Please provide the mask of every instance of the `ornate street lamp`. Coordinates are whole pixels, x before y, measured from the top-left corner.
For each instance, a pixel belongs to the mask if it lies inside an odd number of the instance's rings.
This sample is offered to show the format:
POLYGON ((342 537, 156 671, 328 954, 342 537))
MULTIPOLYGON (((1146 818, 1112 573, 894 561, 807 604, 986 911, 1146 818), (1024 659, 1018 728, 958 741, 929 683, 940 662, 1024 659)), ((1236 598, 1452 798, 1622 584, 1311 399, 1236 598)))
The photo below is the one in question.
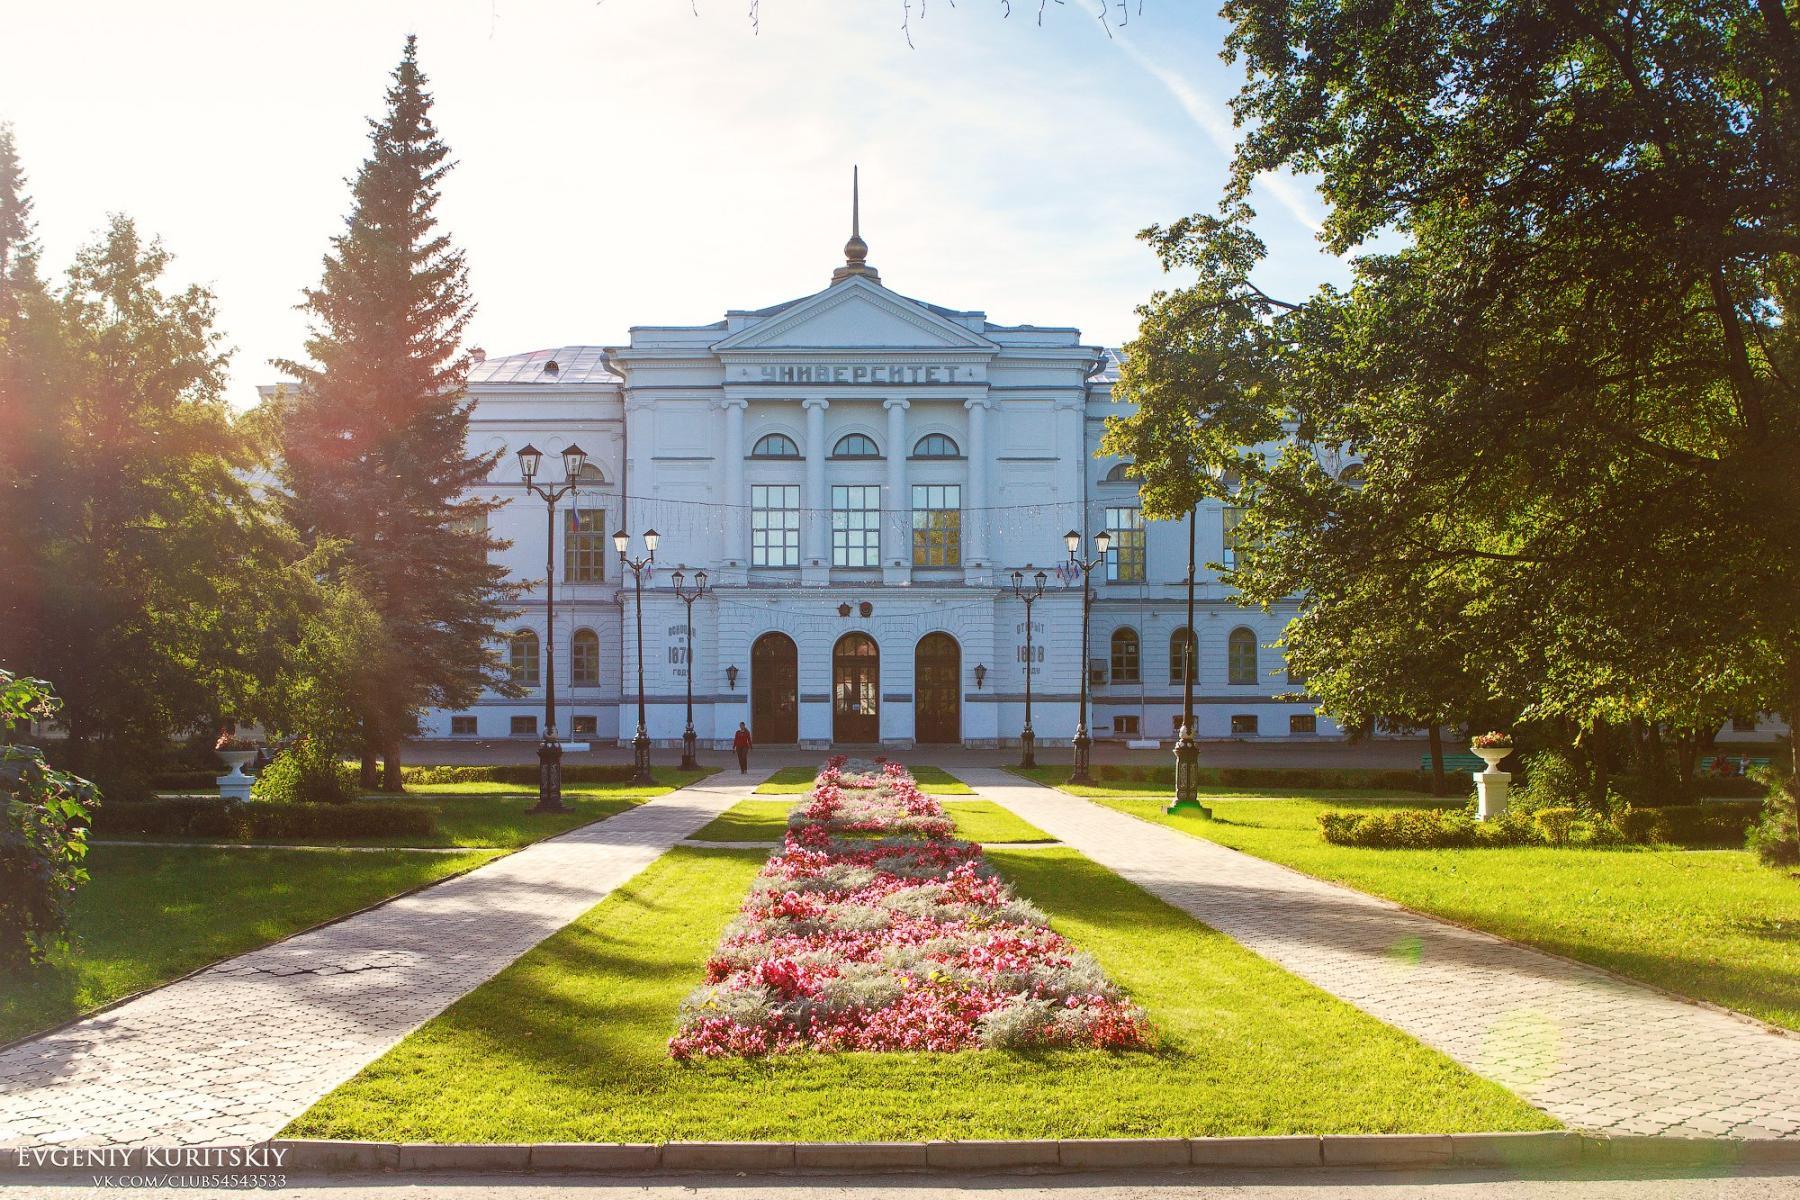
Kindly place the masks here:
POLYGON ((1068 550, 1070 563, 1081 571, 1083 588, 1082 607, 1082 643, 1080 667, 1080 703, 1077 728, 1073 742, 1074 750, 1073 769, 1068 782, 1074 784, 1089 784, 1093 782, 1089 769, 1090 738, 1087 726, 1089 690, 1089 619, 1091 607, 1091 591, 1090 576, 1093 569, 1106 561, 1111 535, 1104 529, 1094 536, 1095 557, 1083 560, 1079 555, 1081 539, 1079 532, 1072 530, 1065 534, 1065 544, 1068 550))
POLYGON ((1024 722, 1020 737, 1022 752, 1020 769, 1035 768, 1035 737, 1032 720, 1032 705, 1034 664, 1032 614, 1032 604, 1044 594, 1047 576, 1041 569, 1034 574, 1035 590, 1027 592, 1023 585, 1023 573, 1015 569, 1011 575, 1014 596, 1023 602, 1025 610, 1025 705, 1024 722))
POLYGON ((634 751, 634 783, 645 785, 654 783, 650 768, 650 741, 647 731, 645 701, 643 626, 642 619, 643 573, 653 565, 660 536, 654 529, 645 530, 643 538, 647 553, 643 558, 634 560, 627 555, 631 537, 622 528, 612 536, 622 566, 631 570, 635 579, 637 654, 637 729, 632 743, 634 751))
POLYGON ((1196 572, 1196 508, 1191 508, 1188 517, 1189 535, 1186 585, 1187 597, 1186 634, 1183 644, 1183 715, 1182 726, 1174 747, 1176 763, 1175 778, 1176 799, 1165 811, 1173 813, 1186 809, 1196 811, 1210 820, 1213 812, 1197 800, 1199 747, 1194 735, 1194 683, 1196 672, 1197 637, 1194 627, 1196 572))
POLYGON ((685 642, 686 688, 686 723, 683 735, 683 756, 680 769, 693 770, 698 768, 695 752, 697 737, 693 722, 692 683, 694 668, 692 652, 692 606, 706 592, 708 577, 704 569, 695 574, 695 587, 690 591, 684 590, 684 573, 678 569, 671 576, 675 594, 686 606, 685 642))
POLYGON ((545 499, 547 519, 545 601, 546 607, 544 728, 538 751, 540 763, 539 798, 532 812, 557 812, 568 811, 561 798, 560 773, 562 750, 555 726, 555 677, 554 562, 556 519, 556 506, 561 499, 577 492, 577 479, 588 457, 577 445, 571 444, 562 452, 566 480, 561 486, 536 484, 535 479, 542 462, 542 453, 528 443, 517 452, 524 487, 528 493, 545 499))

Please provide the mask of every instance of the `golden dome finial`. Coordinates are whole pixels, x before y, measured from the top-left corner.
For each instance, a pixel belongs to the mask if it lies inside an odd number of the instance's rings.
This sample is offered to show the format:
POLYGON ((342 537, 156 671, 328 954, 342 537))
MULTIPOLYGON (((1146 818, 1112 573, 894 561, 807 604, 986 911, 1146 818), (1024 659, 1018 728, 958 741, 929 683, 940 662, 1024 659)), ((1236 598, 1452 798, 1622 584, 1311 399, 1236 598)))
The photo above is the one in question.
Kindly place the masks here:
POLYGON ((868 246, 860 235, 860 204, 859 167, 853 165, 853 208, 852 235, 845 245, 846 264, 834 271, 832 278, 833 284, 855 275, 865 276, 875 282, 879 282, 879 272, 867 263, 868 246))

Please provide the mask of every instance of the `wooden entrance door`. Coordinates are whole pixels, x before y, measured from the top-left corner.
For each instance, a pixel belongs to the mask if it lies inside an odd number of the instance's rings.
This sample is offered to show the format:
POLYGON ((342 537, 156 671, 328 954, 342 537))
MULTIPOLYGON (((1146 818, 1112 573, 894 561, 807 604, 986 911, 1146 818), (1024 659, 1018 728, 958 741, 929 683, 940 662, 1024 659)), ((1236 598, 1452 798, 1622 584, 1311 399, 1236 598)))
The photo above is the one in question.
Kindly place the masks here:
POLYGON ((915 741, 919 743, 959 744, 961 740, 960 647, 953 637, 943 632, 934 632, 922 637, 915 649, 915 741))
POLYGON ((790 744, 798 741, 797 648, 792 639, 778 632, 769 632, 759 637, 753 645, 751 655, 752 738, 757 745, 790 744))
POLYGON ((874 743, 879 741, 879 650, 873 638, 857 631, 840 638, 833 650, 833 741, 841 743, 874 743))

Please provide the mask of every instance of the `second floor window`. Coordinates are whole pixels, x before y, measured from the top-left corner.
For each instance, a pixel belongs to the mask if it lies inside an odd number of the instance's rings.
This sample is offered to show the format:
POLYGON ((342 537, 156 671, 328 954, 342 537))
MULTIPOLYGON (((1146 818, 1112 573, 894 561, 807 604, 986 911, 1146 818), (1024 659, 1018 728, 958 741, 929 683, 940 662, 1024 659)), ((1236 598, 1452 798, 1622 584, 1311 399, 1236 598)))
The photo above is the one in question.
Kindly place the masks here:
POLYGON ((600 582, 604 580, 606 557, 611 550, 604 509, 572 509, 566 513, 564 540, 564 582, 600 582))
POLYGON ((831 488, 832 504, 832 565, 838 567, 875 567, 879 565, 880 545, 880 487, 873 485, 835 485, 831 488))
POLYGON ((1235 685, 1256 684, 1258 669, 1257 659, 1258 649, 1255 634, 1249 628, 1239 627, 1231 632, 1228 641, 1228 683, 1235 685))
POLYGON ((1223 527, 1223 565, 1228 569, 1235 569, 1239 564, 1240 551, 1248 546, 1248 542, 1239 535, 1239 528, 1246 510, 1235 506, 1222 509, 1223 527))
POLYGON ((913 564, 919 567, 952 567, 960 565, 960 485, 932 485, 912 486, 913 564))
POLYGON ((600 649, 597 634, 588 628, 575 631, 571 641, 570 668, 570 682, 572 686, 597 686, 600 681, 600 649))
POLYGON ((1111 537, 1106 566, 1106 579, 1110 582, 1140 582, 1145 579, 1146 563, 1145 549, 1146 537, 1143 515, 1140 509, 1133 507, 1106 508, 1106 528, 1111 537))
POLYGON ((1140 640, 1135 630, 1128 627, 1121 627, 1113 632, 1110 643, 1111 655, 1111 674, 1113 682, 1137 682, 1140 678, 1140 640))
POLYGON ((797 484, 759 485, 751 487, 751 565, 757 567, 790 567, 799 565, 800 513, 800 488, 797 484))
POLYGON ((1195 678, 1197 653, 1193 635, 1187 628, 1175 630, 1169 641, 1169 683, 1183 683, 1188 678, 1195 678))
POLYGON ((790 438, 782 434, 773 433, 762 436, 753 444, 750 457, 791 459, 800 457, 797 444, 790 438))
POLYGON ((519 630, 511 637, 509 663, 511 682, 519 687, 534 688, 540 685, 540 645, 538 636, 533 630, 519 630))

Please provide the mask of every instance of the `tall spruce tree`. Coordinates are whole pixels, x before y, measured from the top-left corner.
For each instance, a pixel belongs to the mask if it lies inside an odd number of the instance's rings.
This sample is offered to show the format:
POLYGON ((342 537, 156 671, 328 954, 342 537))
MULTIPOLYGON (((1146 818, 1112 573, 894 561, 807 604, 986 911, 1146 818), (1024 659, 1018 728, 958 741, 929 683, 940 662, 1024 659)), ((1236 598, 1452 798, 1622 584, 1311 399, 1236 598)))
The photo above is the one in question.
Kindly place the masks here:
POLYGON ((505 686, 490 639, 514 594, 488 552, 499 544, 470 522, 495 507, 466 493, 485 480, 498 456, 468 452, 466 439, 470 407, 463 389, 469 362, 460 338, 474 311, 463 256, 439 230, 435 214, 441 182, 453 163, 430 117, 431 101, 410 35, 386 96, 387 112, 371 124, 371 152, 353 181, 353 209, 324 259, 322 280, 300 306, 311 318, 307 363, 278 362, 300 381, 282 416, 281 458, 291 520, 305 534, 344 542, 351 565, 382 619, 382 661, 361 699, 364 783, 373 783, 375 754, 384 760, 383 788, 400 790, 400 741, 416 731, 425 706, 464 707, 490 685, 505 686))

